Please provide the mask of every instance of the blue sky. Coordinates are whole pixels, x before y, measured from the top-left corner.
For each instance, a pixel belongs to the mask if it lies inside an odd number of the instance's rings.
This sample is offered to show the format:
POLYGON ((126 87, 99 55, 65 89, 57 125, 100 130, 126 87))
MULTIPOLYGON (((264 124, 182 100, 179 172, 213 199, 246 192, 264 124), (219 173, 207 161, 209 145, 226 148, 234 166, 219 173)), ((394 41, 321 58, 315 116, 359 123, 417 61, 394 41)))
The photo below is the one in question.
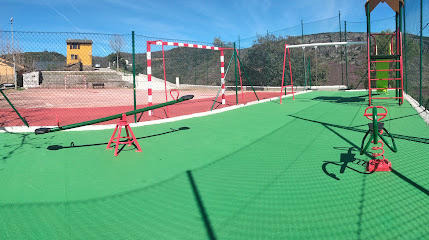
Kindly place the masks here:
MULTIPOLYGON (((254 36, 258 33, 265 34, 267 30, 274 31, 298 25, 303 18, 304 23, 337 16, 341 10, 342 19, 351 22, 365 22, 365 16, 364 5, 367 0, 303 0, 299 1, 271 0, 232 0, 228 1, 176 0, 153 1, 135 0, 30 0, 0 0, 0 30, 10 31, 10 18, 14 17, 13 27, 15 31, 68 32, 119 33, 130 33, 133 29, 137 34, 163 38, 184 39, 208 42, 212 42, 214 37, 219 36, 225 41, 235 41, 239 35, 242 39, 254 36)), ((394 12, 385 4, 378 6, 371 15, 375 20, 394 16, 394 12)), ((328 22, 323 26, 323 21, 320 28, 329 28, 332 24, 328 22)))

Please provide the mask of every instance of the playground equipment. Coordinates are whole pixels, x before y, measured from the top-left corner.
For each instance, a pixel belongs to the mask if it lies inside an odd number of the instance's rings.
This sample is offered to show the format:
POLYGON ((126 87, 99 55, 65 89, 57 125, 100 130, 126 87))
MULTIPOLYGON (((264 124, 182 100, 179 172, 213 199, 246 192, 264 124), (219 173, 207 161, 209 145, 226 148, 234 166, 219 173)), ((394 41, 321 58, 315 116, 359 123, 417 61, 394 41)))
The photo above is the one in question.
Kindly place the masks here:
MULTIPOLYGON (((93 120, 64 126, 60 126, 53 128, 39 128, 35 130, 35 134, 41 134, 65 130, 98 123, 107 121, 119 118, 121 118, 119 122, 118 122, 106 148, 111 150, 111 144, 115 142, 115 149, 114 156, 117 156, 118 154, 119 145, 123 144, 127 144, 128 146, 135 145, 137 149, 136 152, 142 152, 141 148, 132 130, 127 121, 126 116, 144 112, 174 104, 192 99, 195 96, 191 95, 186 95, 178 99, 179 93, 176 89, 175 91, 177 95, 175 100, 151 106, 144 108, 131 111, 106 117, 93 120), (126 132, 127 136, 121 136, 122 127, 125 127, 126 132), (125 141, 121 141, 121 139, 126 139, 125 141), (117 131, 118 135, 116 136, 117 131)), ((173 90, 169 92, 173 98, 173 90)))
POLYGON ((398 99, 399 105, 403 105, 403 73, 402 34, 401 32, 402 28, 404 0, 367 0, 365 7, 367 19, 367 37, 368 73, 369 106, 372 104, 372 99, 398 99), (380 2, 386 2, 396 13, 396 31, 393 33, 383 33, 371 34, 370 13, 380 2), (390 47, 389 54, 385 55, 378 54, 378 48, 376 40, 376 36, 390 36, 390 47), (379 96, 373 97, 372 90, 377 90, 377 92, 386 92, 390 89, 395 90, 395 97, 386 96, 384 97, 379 96), (392 87, 389 88, 388 81, 395 81, 392 87), (390 71, 395 73, 393 77, 389 76, 390 71), (372 82, 376 81, 375 87, 372 87, 372 82), (371 47, 372 39, 374 42, 374 48, 371 47), (394 50, 394 38, 395 37, 396 46, 394 50))
POLYGON ((115 149, 114 156, 118 156, 118 149, 120 144, 128 144, 129 147, 133 144, 135 144, 137 148, 136 152, 142 152, 141 148, 132 130, 127 121, 125 113, 124 115, 123 113, 121 119, 119 122, 116 126, 114 131, 110 139, 106 148, 107 149, 113 149, 110 147, 112 143, 115 143, 115 149), (125 127, 126 132, 127 136, 121 136, 121 131, 122 127, 125 127), (115 135, 118 130, 118 134, 116 138, 115 135), (121 139, 126 139, 126 141, 121 141, 121 139))
POLYGON ((397 149, 393 136, 384 127, 384 123, 379 121, 386 117, 388 113, 386 108, 382 106, 370 106, 365 109, 364 116, 373 122, 368 124, 369 128, 364 137, 361 144, 361 148, 360 155, 364 154, 367 150, 371 142, 377 146, 370 148, 375 151, 382 151, 372 153, 373 159, 370 160, 367 166, 367 172, 382 171, 391 171, 391 164, 388 160, 384 155, 384 146, 386 145, 391 150, 396 153, 397 149), (391 146, 383 136, 384 132, 391 138, 392 144, 391 146), (364 145, 366 138, 370 134, 371 136, 365 146, 364 145), (377 109, 381 109, 385 111, 379 114, 377 109), (372 113, 368 113, 368 109, 372 109, 372 113), (383 158, 377 158, 381 156, 383 158), (377 117, 382 116, 379 118, 377 117), (381 144, 378 146, 376 145, 381 144))
POLYGON ((94 124, 112 120, 117 119, 123 117, 124 113, 126 116, 133 115, 139 113, 141 113, 159 108, 174 104, 193 99, 194 95, 185 95, 175 100, 143 108, 131 111, 102 118, 92 120, 79 123, 62 126, 60 126, 52 128, 39 128, 35 130, 35 134, 37 135, 39 134, 43 134, 51 132, 55 132, 80 127, 94 124))

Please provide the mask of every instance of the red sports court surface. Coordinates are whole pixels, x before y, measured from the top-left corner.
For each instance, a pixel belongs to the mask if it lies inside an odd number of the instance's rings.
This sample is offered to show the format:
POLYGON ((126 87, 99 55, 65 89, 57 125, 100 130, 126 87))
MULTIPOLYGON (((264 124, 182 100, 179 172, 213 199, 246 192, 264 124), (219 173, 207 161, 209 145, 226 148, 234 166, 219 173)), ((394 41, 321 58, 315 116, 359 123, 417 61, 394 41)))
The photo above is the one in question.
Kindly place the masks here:
MULTIPOLYGON (((26 120, 30 126, 50 126, 57 125, 57 116, 60 125, 65 125, 100 118, 133 110, 133 93, 131 89, 93 89, 89 90, 75 89, 32 89, 30 90, 6 93, 11 102, 13 103, 19 112, 26 120)), ((168 106, 168 117, 173 117, 192 114, 194 113, 210 111, 213 106, 213 110, 235 105, 237 103, 235 91, 226 91, 226 104, 221 105, 221 95, 220 93, 214 106, 213 105, 217 90, 180 90, 180 96, 191 94, 195 96, 193 100, 188 101, 174 105, 168 106)), ((18 116, 3 98, 0 100, 1 119, 0 126, 4 127, 9 126, 20 126, 24 125, 18 116)), ((149 116, 147 112, 136 116, 138 122, 167 118, 167 107, 155 110, 153 116, 149 116)), ((247 91, 242 95, 239 91, 238 98, 238 104, 245 104, 258 100, 253 92, 247 91)), ((147 90, 138 90, 136 95, 137 105, 137 109, 149 106, 147 104, 147 90)), ((257 96, 261 100, 280 96, 278 91, 258 91, 257 96)), ((154 92, 154 104, 166 102, 165 95, 163 91, 154 92)), ((172 92, 172 96, 168 93, 168 101, 173 100, 177 93, 172 92)), ((100 124, 115 124, 116 120, 102 123, 100 124)), ((129 122, 134 122, 134 116, 128 116, 129 122)))

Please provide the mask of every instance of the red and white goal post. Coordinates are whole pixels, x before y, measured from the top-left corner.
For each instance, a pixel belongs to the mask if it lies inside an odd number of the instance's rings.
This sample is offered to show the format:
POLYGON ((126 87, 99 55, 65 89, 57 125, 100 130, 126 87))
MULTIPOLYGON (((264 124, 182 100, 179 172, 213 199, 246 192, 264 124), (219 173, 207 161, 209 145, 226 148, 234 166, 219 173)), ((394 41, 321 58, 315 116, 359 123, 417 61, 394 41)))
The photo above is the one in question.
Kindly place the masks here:
POLYGON ((291 60, 290 55, 290 50, 288 49, 295 48, 301 48, 305 51, 305 47, 313 47, 317 48, 319 46, 330 46, 349 45, 366 44, 366 42, 328 42, 326 43, 319 43, 303 44, 293 45, 285 44, 284 54, 283 71, 281 88, 280 99, 280 104, 282 103, 283 91, 284 88, 288 87, 292 87, 292 88, 293 100, 294 98, 294 90, 292 68, 291 60), (289 67, 291 84, 289 85, 285 85, 285 81, 284 76, 285 78, 286 59, 288 59, 288 63, 289 67))
MULTIPOLYGON (((224 57, 224 48, 218 47, 210 46, 195 44, 184 43, 172 42, 167 42, 160 40, 153 41, 147 41, 147 68, 148 90, 148 102, 149 106, 152 106, 153 102, 152 79, 152 73, 151 50, 151 45, 158 45, 162 46, 163 58, 164 79, 165 85, 165 95, 167 100, 167 90, 165 69, 164 46, 168 46, 187 47, 192 48, 209 49, 217 51, 220 51, 220 66, 221 80, 220 78, 222 93, 222 104, 225 104, 225 80, 224 57)), ((152 116, 152 111, 149 111, 149 116, 152 116)))

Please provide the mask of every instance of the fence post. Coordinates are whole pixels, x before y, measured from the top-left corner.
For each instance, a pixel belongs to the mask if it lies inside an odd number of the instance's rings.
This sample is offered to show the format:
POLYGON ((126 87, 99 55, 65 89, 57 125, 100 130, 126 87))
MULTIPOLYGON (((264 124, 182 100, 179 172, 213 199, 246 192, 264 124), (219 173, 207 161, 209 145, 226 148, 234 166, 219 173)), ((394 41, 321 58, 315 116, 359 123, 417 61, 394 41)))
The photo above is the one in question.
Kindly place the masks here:
MULTIPOLYGON (((349 89, 348 78, 348 66, 347 51, 347 43, 345 46, 345 60, 346 76, 346 83, 347 89, 349 89)), ((347 29, 346 20, 345 22, 345 28, 344 32, 345 38, 345 42, 347 42, 347 29)))
POLYGON ((312 82, 311 67, 311 60, 310 56, 309 56, 307 68, 308 74, 309 85, 309 89, 311 90, 312 82))
POLYGON ((1 89, 0 88, 0 92, 12 108, 26 126, 29 127, 29 125, 26 120, 22 117, 18 111, 10 101, 1 89))
MULTIPOLYGON (((301 48, 303 49, 303 61, 304 77, 304 90, 307 84, 307 73, 305 63, 305 47, 301 48)), ((303 25, 303 21, 301 18, 302 37, 301 35, 302 44, 304 44, 304 34, 303 25)), ((286 91, 285 92, 286 94, 286 91)))
POLYGON ((420 88, 419 103, 421 107, 422 105, 422 77, 423 59, 423 0, 420 0, 420 88))
POLYGON ((238 105, 238 92, 237 87, 238 89, 237 73, 237 62, 236 55, 237 57, 236 52, 236 44, 234 41, 234 50, 233 50, 235 65, 235 82, 236 98, 236 105, 238 105))
MULTIPOLYGON (((135 74, 135 35, 133 30, 132 33, 132 46, 133 64, 133 88, 134 106, 134 110, 136 110, 136 91, 135 74)), ((137 121, 137 116, 138 115, 134 114, 134 119, 136 123, 137 121)))
POLYGON ((241 50, 240 39, 240 35, 238 35, 238 46, 239 56, 241 54, 241 50))
MULTIPOLYGON (((340 46, 340 55, 341 67, 342 79, 341 84, 344 85, 344 77, 343 60, 343 55, 342 46, 340 46)), ((340 42, 342 42, 342 38, 341 25, 341 14, 339 10, 339 26, 340 42)))
POLYGON ((268 80, 266 84, 267 84, 267 86, 270 81, 270 63, 269 48, 269 34, 267 29, 267 53, 268 68, 267 75, 268 73, 268 78, 267 78, 268 80))

